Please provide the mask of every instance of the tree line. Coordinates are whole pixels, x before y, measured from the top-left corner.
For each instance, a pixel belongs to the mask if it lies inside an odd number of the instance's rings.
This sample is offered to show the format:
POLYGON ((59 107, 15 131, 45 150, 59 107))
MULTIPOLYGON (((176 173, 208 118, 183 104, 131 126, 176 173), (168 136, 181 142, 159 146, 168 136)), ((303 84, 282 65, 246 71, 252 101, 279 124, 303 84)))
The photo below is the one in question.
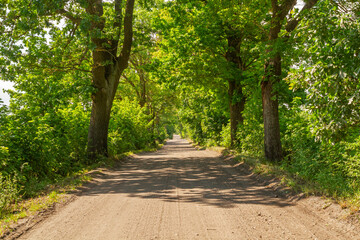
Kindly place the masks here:
POLYGON ((359 94, 360 50, 359 5, 357 1, 313 0, 304 1, 288 0, 176 0, 168 1, 156 0, 140 1, 65 0, 39 1, 23 0, 0 3, 0 64, 0 79, 14 82, 16 90, 11 92, 11 106, 0 105, 0 140, 1 174, 0 182, 5 190, 0 204, 8 206, 8 200, 18 196, 30 196, 42 187, 34 182, 53 182, 101 159, 128 151, 154 147, 176 132, 202 145, 221 145, 246 155, 260 157, 277 164, 304 180, 316 182, 331 195, 359 195, 360 157, 359 114, 360 98, 359 94))
POLYGON ((338 198, 351 198, 353 203, 359 203, 359 171, 360 167, 359 150, 359 71, 359 32, 359 4, 355 1, 237 1, 169 1, 154 21, 161 34, 160 49, 162 53, 162 70, 169 75, 163 82, 177 89, 180 99, 177 113, 179 120, 178 128, 181 134, 202 145, 213 146, 221 145, 235 150, 243 156, 257 157, 276 165, 283 171, 289 172, 297 181, 312 183, 319 192, 338 198))

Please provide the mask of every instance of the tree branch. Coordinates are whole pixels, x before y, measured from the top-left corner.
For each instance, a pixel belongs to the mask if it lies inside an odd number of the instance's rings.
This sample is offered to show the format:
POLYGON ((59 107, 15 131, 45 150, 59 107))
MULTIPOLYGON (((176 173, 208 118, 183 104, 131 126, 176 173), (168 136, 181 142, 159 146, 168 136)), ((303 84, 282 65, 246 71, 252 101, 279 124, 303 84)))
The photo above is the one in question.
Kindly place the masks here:
POLYGON ((122 0, 115 0, 115 15, 116 13, 115 20, 113 26, 113 28, 117 28, 119 29, 119 33, 118 37, 120 37, 121 32, 122 20, 123 17, 122 12, 122 0))
POLYGON ((282 21, 293 7, 296 5, 297 0, 286 0, 280 7, 279 5, 280 10, 279 8, 279 14, 278 16, 280 21, 282 21))
POLYGON ((122 48, 120 55, 118 59, 120 66, 118 66, 122 69, 124 69, 127 67, 130 54, 131 50, 133 35, 132 23, 133 19, 133 14, 134 4, 135 0, 127 0, 125 13, 124 22, 124 40, 122 48))
POLYGON ((116 17, 115 15, 115 20, 113 24, 113 29, 115 29, 116 35, 115 33, 116 37, 111 41, 111 48, 114 56, 115 54, 116 56, 118 47, 120 36, 121 36, 122 22, 123 17, 122 12, 122 0, 115 0, 115 6, 114 6, 116 17))
POLYGON ((74 16, 69 12, 64 9, 59 9, 56 11, 59 15, 60 14, 67 18, 75 24, 78 24, 76 25, 80 24, 80 23, 82 19, 78 17, 74 16))
POLYGON ((138 98, 140 99, 140 95, 139 92, 136 87, 134 83, 127 77, 126 76, 125 74, 122 75, 124 78, 134 89, 138 98))
POLYGON ((300 11, 299 14, 290 21, 288 23, 285 28, 287 32, 291 32, 292 31, 296 28, 298 24, 301 19, 302 13, 307 10, 313 7, 318 1, 319 0, 308 0, 300 11))

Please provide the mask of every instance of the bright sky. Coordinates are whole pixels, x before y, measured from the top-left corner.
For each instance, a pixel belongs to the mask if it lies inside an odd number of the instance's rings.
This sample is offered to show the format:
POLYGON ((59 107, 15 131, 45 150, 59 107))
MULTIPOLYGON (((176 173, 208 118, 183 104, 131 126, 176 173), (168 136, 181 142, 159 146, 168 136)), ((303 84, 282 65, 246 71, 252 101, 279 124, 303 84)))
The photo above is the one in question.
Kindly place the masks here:
POLYGON ((8 94, 3 92, 4 88, 5 90, 10 89, 14 89, 12 88, 13 84, 12 82, 7 82, 0 80, 0 98, 4 103, 5 105, 9 105, 9 102, 10 98, 8 94))
POLYGON ((296 6, 295 4, 295 8, 301 9, 304 5, 304 1, 302 0, 298 0, 296 6))

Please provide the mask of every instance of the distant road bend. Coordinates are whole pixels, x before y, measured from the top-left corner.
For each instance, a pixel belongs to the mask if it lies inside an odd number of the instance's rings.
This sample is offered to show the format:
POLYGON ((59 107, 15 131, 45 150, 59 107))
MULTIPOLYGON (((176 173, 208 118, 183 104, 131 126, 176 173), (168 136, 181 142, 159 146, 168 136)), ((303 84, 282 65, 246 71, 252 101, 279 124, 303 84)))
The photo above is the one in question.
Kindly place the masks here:
POLYGON ((226 163, 217 152, 205 150, 199 151, 192 147, 187 141, 175 136, 173 140, 168 141, 164 148, 156 152, 139 154, 130 159, 119 170, 107 170, 97 175, 73 201, 66 205, 22 235, 20 239, 48 240, 63 239, 87 240, 94 239, 104 240, 129 239, 139 240, 146 239, 216 239, 322 239, 360 239, 359 232, 318 211, 312 211, 313 207, 301 202, 293 202, 276 196, 274 190, 266 187, 247 174, 241 173, 226 163))

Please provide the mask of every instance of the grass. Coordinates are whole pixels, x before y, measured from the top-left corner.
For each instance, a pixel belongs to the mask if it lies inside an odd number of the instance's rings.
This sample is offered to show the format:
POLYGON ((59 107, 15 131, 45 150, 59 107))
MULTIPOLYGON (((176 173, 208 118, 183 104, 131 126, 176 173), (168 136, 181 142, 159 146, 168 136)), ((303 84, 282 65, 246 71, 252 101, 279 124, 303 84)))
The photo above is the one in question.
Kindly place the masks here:
POLYGON ((352 189, 348 190, 336 191, 331 190, 326 184, 314 179, 303 179, 300 175, 290 171, 286 164, 273 163, 265 160, 264 158, 256 157, 249 155, 240 154, 239 152, 223 147, 214 146, 207 149, 220 152, 223 156, 233 155, 238 162, 246 163, 255 174, 278 179, 284 186, 288 187, 296 193, 302 193, 307 196, 314 195, 323 197, 332 202, 336 202, 344 209, 349 209, 350 214, 360 213, 360 189, 353 187, 352 189))
POLYGON ((82 185, 85 182, 90 180, 91 178, 87 175, 87 171, 83 171, 77 173, 70 177, 65 178, 52 185, 48 185, 45 190, 44 188, 42 191, 38 192, 37 196, 28 199, 22 200, 12 205, 8 212, 4 214, 0 220, 0 236, 3 236, 4 233, 9 230, 11 231, 13 225, 17 223, 19 219, 22 219, 27 217, 32 216, 43 210, 47 209, 52 206, 56 203, 64 201, 68 198, 67 192, 73 190, 77 187, 82 185))
POLYGON ((346 208, 350 210, 350 214, 354 214, 360 211, 360 188, 357 192, 339 195, 335 192, 330 192, 326 187, 322 186, 320 182, 306 180, 301 177, 297 174, 292 173, 287 169, 286 165, 283 165, 269 162, 264 159, 259 158, 255 158, 239 154, 225 149, 223 151, 223 155, 227 155, 230 154, 234 155, 236 160, 244 163, 250 167, 254 173, 260 175, 270 177, 274 177, 281 181, 282 184, 286 186, 291 188, 295 193, 303 193, 307 196, 313 195, 320 196, 324 197, 332 201, 336 202, 344 209, 346 208))
MULTIPOLYGON (((214 146, 209 146, 206 148, 220 153, 224 156, 233 155, 238 162, 246 164, 255 174, 278 179, 282 184, 282 185, 290 188, 296 193, 302 193, 307 196, 314 195, 323 197, 332 202, 336 202, 344 209, 349 209, 349 214, 355 214, 360 216, 360 190, 359 183, 354 183, 347 187, 339 187, 339 182, 334 180, 333 176, 328 176, 326 170, 323 174, 325 177, 321 179, 309 178, 306 179, 301 176, 301 173, 297 173, 291 170, 291 164, 285 164, 274 163, 267 161, 263 158, 249 154, 240 153, 236 151, 224 147, 214 146)), ((206 147, 193 143, 191 144, 198 149, 203 149, 206 147)))

